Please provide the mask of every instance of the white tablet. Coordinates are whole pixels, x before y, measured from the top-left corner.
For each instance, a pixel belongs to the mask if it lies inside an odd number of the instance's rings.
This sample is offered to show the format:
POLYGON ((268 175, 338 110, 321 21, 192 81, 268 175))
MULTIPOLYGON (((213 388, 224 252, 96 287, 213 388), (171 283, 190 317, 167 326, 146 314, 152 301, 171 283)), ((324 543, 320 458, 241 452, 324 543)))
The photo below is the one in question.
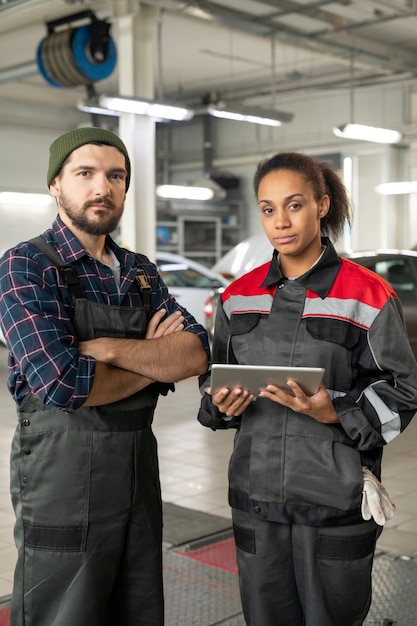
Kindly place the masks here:
POLYGON ((306 367, 267 366, 247 365, 220 364, 213 364, 211 368, 211 388, 213 393, 224 387, 231 388, 237 386, 247 389, 256 396, 258 395, 260 390, 270 384, 278 386, 288 393, 293 394, 291 388, 286 384, 288 380, 294 380, 299 384, 307 395, 312 395, 317 392, 324 374, 324 368, 306 367))

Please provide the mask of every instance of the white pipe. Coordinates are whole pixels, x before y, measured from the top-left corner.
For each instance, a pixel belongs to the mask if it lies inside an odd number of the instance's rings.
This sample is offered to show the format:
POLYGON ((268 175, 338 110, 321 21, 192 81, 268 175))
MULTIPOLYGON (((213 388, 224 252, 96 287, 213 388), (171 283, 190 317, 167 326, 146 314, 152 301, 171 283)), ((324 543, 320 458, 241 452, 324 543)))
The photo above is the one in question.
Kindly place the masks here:
POLYGON ((22 78, 33 76, 39 72, 37 64, 35 61, 28 63, 0 70, 0 83, 4 83, 16 80, 22 78))

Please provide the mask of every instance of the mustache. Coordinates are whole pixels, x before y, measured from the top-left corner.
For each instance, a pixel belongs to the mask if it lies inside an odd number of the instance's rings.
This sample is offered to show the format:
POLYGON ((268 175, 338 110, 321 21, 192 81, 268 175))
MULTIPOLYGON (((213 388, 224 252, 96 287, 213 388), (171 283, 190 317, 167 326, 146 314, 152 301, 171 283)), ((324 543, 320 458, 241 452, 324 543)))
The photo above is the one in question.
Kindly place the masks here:
POLYGON ((89 201, 87 201, 84 205, 85 209, 92 206, 100 205, 104 207, 112 209, 114 208, 114 204, 108 198, 102 197, 98 197, 93 200, 89 201))

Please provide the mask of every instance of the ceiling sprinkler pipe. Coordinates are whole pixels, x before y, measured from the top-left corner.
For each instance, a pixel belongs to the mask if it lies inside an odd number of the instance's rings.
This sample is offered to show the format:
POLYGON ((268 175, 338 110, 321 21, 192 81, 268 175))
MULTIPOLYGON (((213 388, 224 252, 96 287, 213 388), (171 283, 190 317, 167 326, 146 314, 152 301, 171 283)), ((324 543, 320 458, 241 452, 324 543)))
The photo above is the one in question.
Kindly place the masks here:
POLYGON ((27 63, 0 70, 0 84, 17 80, 24 78, 30 77, 38 74, 38 66, 36 61, 27 63))

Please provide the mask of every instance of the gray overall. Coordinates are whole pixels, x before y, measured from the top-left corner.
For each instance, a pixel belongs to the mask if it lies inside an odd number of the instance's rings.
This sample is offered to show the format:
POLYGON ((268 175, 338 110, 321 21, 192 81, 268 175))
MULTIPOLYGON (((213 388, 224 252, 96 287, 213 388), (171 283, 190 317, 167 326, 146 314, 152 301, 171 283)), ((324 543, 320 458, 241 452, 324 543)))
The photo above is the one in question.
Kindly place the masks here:
MULTIPOLYGON (((11 493, 16 516, 15 537, 18 553, 11 609, 11 626, 162 626, 164 612, 162 578, 162 512, 156 442, 151 426, 160 386, 155 384, 124 400, 100 407, 82 408, 71 414, 45 404, 29 393, 18 408, 19 424, 12 444, 11 463, 11 493)), ((65 266, 70 275, 66 279, 75 301, 74 327, 80 341, 102 336, 144 338, 150 308, 149 303, 137 308, 115 307, 86 300, 72 268, 65 266)), ((43 249, 58 266, 63 262, 43 249)))

